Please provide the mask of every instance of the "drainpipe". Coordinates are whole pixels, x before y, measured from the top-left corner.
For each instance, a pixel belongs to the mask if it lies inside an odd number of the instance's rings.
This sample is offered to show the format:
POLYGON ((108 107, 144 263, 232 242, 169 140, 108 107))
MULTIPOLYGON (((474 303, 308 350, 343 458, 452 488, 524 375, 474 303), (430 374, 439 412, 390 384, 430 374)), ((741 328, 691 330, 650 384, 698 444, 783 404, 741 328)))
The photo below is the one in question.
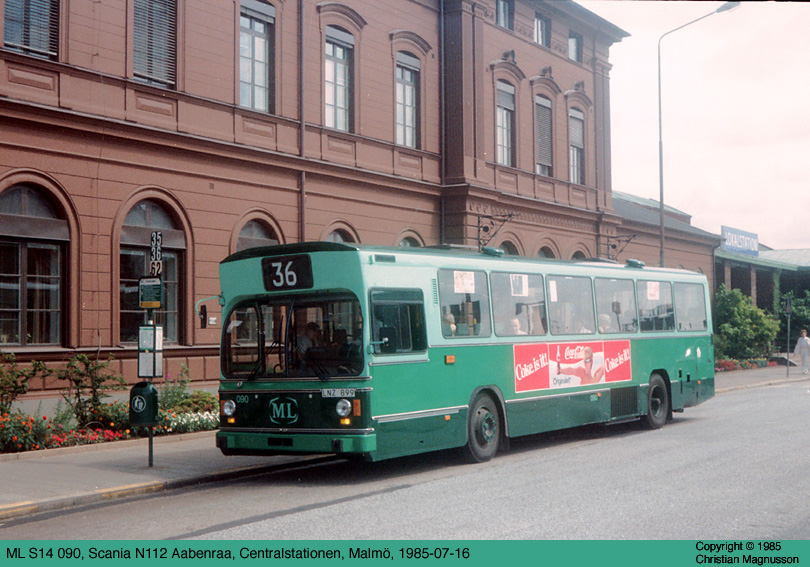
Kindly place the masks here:
POLYGON ((299 155, 301 158, 301 169, 299 173, 299 219, 298 242, 304 242, 306 238, 306 171, 304 170, 305 152, 305 119, 304 115, 305 101, 305 62, 304 58, 305 44, 304 5, 304 0, 299 0, 298 6, 299 28, 299 67, 298 71, 299 89, 299 117, 300 121, 299 130, 299 155))
POLYGON ((446 83, 445 72, 446 66, 445 54, 446 50, 445 39, 445 9, 444 0, 440 0, 440 39, 439 43, 440 49, 440 74, 439 72, 441 102, 439 109, 441 114, 440 119, 440 126, 441 130, 440 135, 440 244, 446 244, 445 194, 446 172, 446 83))

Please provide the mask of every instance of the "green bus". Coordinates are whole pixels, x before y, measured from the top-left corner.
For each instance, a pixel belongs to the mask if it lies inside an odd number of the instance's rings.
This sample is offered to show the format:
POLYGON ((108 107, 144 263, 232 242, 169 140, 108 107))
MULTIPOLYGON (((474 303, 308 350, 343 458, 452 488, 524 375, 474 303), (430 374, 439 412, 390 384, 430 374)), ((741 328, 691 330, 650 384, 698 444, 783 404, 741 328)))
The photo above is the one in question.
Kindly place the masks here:
POLYGON ((649 428, 660 428, 677 412, 705 401, 714 395, 714 367, 708 283, 704 275, 681 270, 644 267, 642 262, 564 261, 505 256, 495 248, 476 251, 453 248, 389 248, 326 242, 311 242, 250 249, 233 254, 220 263, 223 327, 221 347, 220 421, 216 444, 225 455, 330 453, 372 461, 458 447, 475 463, 489 460, 513 438, 582 425, 640 419, 649 428))

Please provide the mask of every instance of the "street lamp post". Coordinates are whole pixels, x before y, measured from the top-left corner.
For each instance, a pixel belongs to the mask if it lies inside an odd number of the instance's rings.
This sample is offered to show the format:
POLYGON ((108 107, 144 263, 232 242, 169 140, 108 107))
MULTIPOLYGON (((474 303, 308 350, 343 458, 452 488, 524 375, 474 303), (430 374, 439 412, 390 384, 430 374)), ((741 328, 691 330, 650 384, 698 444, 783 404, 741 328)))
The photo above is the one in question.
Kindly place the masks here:
POLYGON ((737 7, 741 3, 738 1, 724 3, 719 8, 712 12, 678 27, 663 34, 658 41, 658 111, 659 133, 659 202, 660 224, 660 266, 665 267, 665 256, 664 191, 663 151, 662 115, 661 74, 661 42, 664 37, 715 14, 727 11, 737 7))

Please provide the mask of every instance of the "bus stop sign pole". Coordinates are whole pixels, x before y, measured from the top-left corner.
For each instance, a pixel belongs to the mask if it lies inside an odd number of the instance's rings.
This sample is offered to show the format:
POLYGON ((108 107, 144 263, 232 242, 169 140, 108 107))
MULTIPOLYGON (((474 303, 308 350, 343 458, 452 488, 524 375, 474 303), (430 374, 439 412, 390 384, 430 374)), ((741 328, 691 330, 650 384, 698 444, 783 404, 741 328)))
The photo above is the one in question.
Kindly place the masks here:
POLYGON ((147 324, 139 328, 139 341, 138 374, 139 378, 147 378, 149 386, 152 387, 154 399, 153 415, 146 418, 149 422, 148 427, 149 450, 148 461, 148 466, 153 467, 153 448, 154 426, 158 419, 158 400, 152 384, 154 378, 163 375, 163 328, 158 326, 155 321, 154 310, 162 307, 162 294, 163 290, 162 281, 162 232, 156 231, 151 233, 151 253, 149 270, 150 275, 139 279, 139 307, 146 310, 147 324))
POLYGON ((787 371, 786 376, 789 377, 790 361, 790 322, 792 310, 792 297, 789 295, 785 297, 785 312, 787 316, 787 340, 786 359, 786 363, 787 371))

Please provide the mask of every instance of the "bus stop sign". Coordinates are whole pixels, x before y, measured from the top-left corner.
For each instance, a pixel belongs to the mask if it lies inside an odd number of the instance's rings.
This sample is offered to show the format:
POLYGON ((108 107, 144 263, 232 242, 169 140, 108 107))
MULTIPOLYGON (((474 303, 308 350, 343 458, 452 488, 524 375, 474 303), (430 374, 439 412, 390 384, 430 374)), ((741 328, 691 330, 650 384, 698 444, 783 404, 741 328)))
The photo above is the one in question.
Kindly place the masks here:
POLYGON ((162 286, 160 277, 143 277, 139 279, 139 307, 142 309, 159 309, 162 305, 162 286))

